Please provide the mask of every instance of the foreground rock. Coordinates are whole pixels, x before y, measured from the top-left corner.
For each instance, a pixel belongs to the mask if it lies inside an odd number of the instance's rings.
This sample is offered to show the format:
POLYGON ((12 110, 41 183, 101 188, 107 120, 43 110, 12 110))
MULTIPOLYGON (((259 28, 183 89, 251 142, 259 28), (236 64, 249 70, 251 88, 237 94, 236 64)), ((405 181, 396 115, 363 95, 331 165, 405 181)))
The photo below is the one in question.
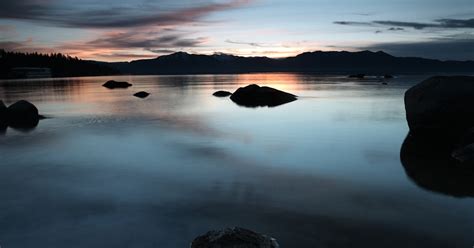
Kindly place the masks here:
POLYGON ((452 137, 456 138, 470 128, 474 126, 474 77, 464 76, 453 76, 449 77, 443 76, 439 76, 430 78, 409 89, 405 94, 405 100, 406 116, 410 130, 415 135, 432 135, 452 137))
POLYGON ((150 94, 150 93, 143 91, 141 91, 136 93, 135 92, 134 96, 140 98, 145 98, 149 96, 150 94))
POLYGON ((220 97, 226 97, 232 95, 232 93, 227 91, 217 91, 213 93, 213 96, 220 97))
POLYGON ((431 190, 456 196, 474 196, 474 77, 464 76, 447 76, 430 78, 409 89, 405 94, 405 101, 406 115, 410 131, 401 149, 401 160, 409 176, 420 186, 431 190))
POLYGON ((273 107, 287 103, 297 100, 297 97, 294 95, 289 93, 265 86, 261 87, 255 84, 242 87, 236 90, 230 97, 232 101, 239 105, 247 107, 265 107, 263 106, 273 107))
POLYGON ((123 88, 127 88, 133 85, 127 82, 123 82, 111 80, 103 84, 102 86, 108 88, 108 89, 123 88))
POLYGON ((279 246, 275 239, 272 238, 265 235, 259 234, 249 230, 237 227, 232 228, 227 228, 223 230, 217 231, 211 231, 203 235, 196 238, 191 244, 191 248, 278 248, 279 246))
POLYGON ((35 127, 39 121, 42 116, 39 115, 38 110, 33 104, 25 100, 21 100, 11 105, 7 108, 4 116, 4 120, 7 125, 13 127, 24 127, 26 128, 31 127, 35 127))

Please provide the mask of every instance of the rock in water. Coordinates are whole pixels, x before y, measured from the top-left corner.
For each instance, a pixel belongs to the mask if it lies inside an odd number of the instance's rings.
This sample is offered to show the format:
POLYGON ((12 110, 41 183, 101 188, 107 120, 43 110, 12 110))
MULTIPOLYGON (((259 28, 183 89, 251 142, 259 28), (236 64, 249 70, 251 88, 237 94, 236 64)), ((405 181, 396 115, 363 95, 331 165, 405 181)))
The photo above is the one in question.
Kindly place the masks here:
POLYGON ((4 120, 6 114, 7 108, 7 106, 3 103, 4 102, 0 100, 0 121, 1 123, 3 119, 4 120))
POLYGON ((366 75, 364 74, 353 74, 348 76, 349 78, 353 78, 364 79, 366 75))
POLYGON ((136 93, 135 92, 134 96, 140 98, 145 98, 149 96, 150 94, 150 93, 143 91, 141 91, 136 93))
POLYGON ((227 91, 217 91, 213 93, 213 96, 220 97, 226 97, 232 95, 232 93, 227 91))
POLYGON ((38 109, 31 103, 25 100, 21 100, 9 106, 6 111, 6 120, 8 125, 14 127, 33 127, 37 125, 41 117, 38 113, 38 109))
POLYGON ((411 133, 415 135, 433 135, 449 137, 455 137, 463 133, 471 127, 474 127, 474 77, 470 76, 438 76, 427 79, 411 88, 405 94, 405 100, 406 116, 411 133))
POLYGON ((108 88, 108 89, 123 88, 127 88, 133 85, 127 82, 123 82, 111 80, 103 84, 102 86, 108 88))
POLYGON ((191 245, 191 248, 278 248, 279 246, 275 239, 243 228, 236 227, 232 228, 227 228, 223 230, 206 232, 207 233, 194 239, 191 245))
POLYGON ((295 95, 272 88, 265 86, 261 87, 255 84, 242 87, 236 90, 230 97, 232 101, 239 105, 247 107, 252 107, 265 106, 272 107, 280 105, 291 102, 297 100, 297 98, 295 95))

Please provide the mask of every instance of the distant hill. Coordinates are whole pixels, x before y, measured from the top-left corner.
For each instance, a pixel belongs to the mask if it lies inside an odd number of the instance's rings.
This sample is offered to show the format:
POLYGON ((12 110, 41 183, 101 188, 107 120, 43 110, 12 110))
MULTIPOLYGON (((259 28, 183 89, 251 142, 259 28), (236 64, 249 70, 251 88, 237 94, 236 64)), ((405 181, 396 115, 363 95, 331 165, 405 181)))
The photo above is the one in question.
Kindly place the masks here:
POLYGON ((293 72, 339 74, 352 74, 357 73, 383 75, 388 74, 400 74, 421 73, 440 74, 445 73, 474 74, 474 61, 444 61, 412 57, 396 57, 380 51, 376 52, 367 51, 355 52, 324 52, 320 51, 303 53, 293 57, 275 59, 266 57, 243 57, 226 54, 202 55, 179 52, 150 59, 127 62, 113 62, 113 63, 83 60, 60 54, 19 53, 9 52, 0 49, 0 78, 6 78, 10 76, 13 68, 26 67, 50 68, 53 77, 114 75, 119 74, 148 74, 152 75, 169 74, 210 74, 264 72, 293 72))
POLYGON ((119 74, 120 72, 116 69, 105 63, 83 60, 58 53, 54 54, 24 53, 14 52, 10 52, 0 49, 0 78, 12 78, 16 77, 15 72, 18 68, 26 70, 28 69, 43 68, 48 68, 51 73, 51 76, 56 77, 90 76, 108 75, 119 74))
POLYGON ((302 53, 294 57, 275 59, 264 57, 243 57, 225 54, 205 55, 190 54, 183 52, 179 52, 159 57, 154 59, 138 60, 130 62, 110 63, 110 65, 123 73, 132 74, 197 74, 263 72, 296 72, 319 73, 360 73, 373 74, 428 73, 474 73, 474 61, 444 61, 412 57, 396 57, 380 51, 376 52, 367 51, 355 52, 326 52, 318 51, 302 53))

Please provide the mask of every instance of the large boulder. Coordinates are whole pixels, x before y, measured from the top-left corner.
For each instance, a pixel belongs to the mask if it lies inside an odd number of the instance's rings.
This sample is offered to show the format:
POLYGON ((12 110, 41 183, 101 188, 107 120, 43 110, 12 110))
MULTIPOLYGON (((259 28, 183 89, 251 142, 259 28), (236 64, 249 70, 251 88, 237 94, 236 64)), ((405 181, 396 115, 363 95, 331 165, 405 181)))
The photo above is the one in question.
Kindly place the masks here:
POLYGON ((275 239, 243 228, 236 227, 232 228, 227 228, 223 230, 206 232, 207 233, 194 239, 191 245, 191 248, 278 248, 279 246, 275 239))
POLYGON ((123 88, 127 88, 133 85, 127 82, 123 82, 111 80, 103 84, 102 86, 108 88, 108 89, 123 88))
POLYGON ((406 116, 410 130, 413 135, 425 135, 429 136, 434 135, 439 136, 456 138, 471 127, 474 127, 474 77, 468 76, 438 76, 427 79, 411 88, 405 94, 405 100, 406 116))
POLYGON ((29 102, 24 100, 21 100, 9 106, 6 111, 6 116, 5 118, 8 126, 15 127, 33 127, 37 125, 41 117, 38 112, 36 106, 29 102))
POLYGON ((255 84, 252 84, 245 87, 242 87, 236 90, 230 97, 232 101, 239 105, 247 107, 262 107, 266 106, 271 107, 277 106, 297 100, 297 97, 294 95, 289 93, 265 86, 261 87, 255 84))

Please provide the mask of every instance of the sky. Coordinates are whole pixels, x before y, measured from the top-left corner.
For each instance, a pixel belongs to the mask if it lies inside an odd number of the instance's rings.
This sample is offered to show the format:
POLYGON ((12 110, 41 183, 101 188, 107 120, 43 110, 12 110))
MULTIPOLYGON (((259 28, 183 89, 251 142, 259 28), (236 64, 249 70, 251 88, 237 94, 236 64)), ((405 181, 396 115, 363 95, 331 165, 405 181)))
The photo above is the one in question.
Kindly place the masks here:
POLYGON ((474 60, 474 0, 295 0, 291 1, 273 0, 84 0, 2 0, 0 7, 0 47, 10 51, 41 52, 45 53, 59 52, 86 59, 106 61, 127 61, 152 58, 179 51, 202 54, 225 53, 246 56, 286 57, 309 51, 338 51, 381 50, 396 56, 414 56, 447 60, 474 60))

